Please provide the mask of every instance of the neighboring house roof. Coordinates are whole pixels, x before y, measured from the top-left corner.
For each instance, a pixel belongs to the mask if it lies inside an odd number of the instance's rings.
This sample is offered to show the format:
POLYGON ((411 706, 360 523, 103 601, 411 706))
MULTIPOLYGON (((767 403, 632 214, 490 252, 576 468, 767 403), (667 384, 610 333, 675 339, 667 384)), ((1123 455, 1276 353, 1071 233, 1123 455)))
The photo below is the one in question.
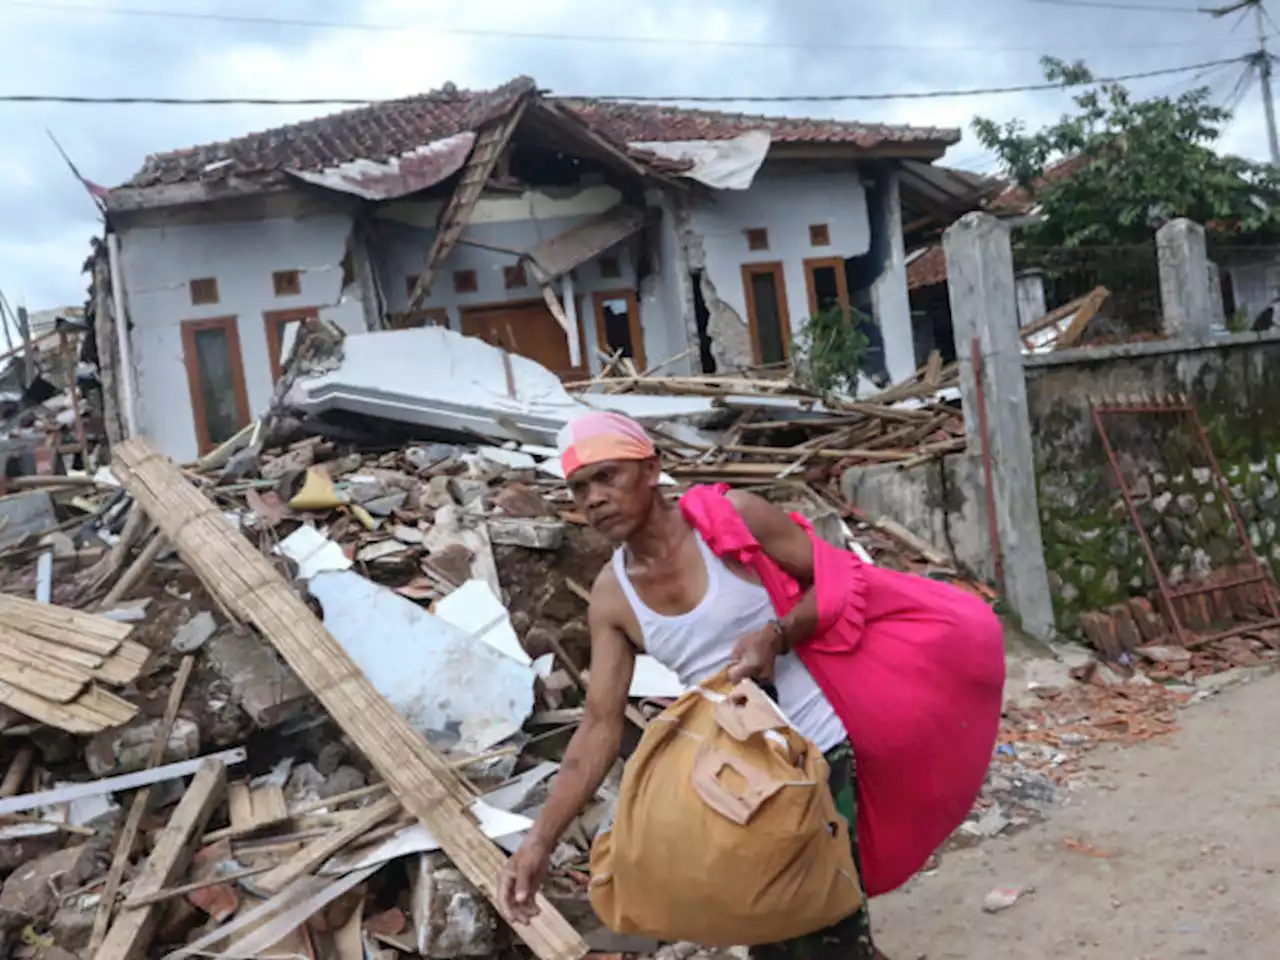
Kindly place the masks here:
POLYGON ((919 289, 946 282, 947 272, 944 250, 940 245, 933 245, 919 252, 908 262, 906 270, 909 290, 919 289))
MULTIPOLYGON (((229 140, 150 156, 141 170, 123 186, 137 188, 235 177, 269 179, 289 171, 318 171, 363 160, 385 164, 428 143, 471 131, 511 106, 514 100, 537 89, 529 78, 519 78, 492 91, 446 89, 398 100, 392 100, 229 140)), ((754 130, 767 129, 775 141, 789 143, 850 144, 864 149, 933 144, 943 147, 959 141, 959 130, 930 127, 895 126, 844 121, 754 116, 654 105, 575 99, 547 100, 579 117, 597 135, 616 142, 726 139, 754 130)), ((644 151, 632 150, 632 156, 660 169, 672 169, 644 151)))
POLYGON ((1035 193, 1047 185, 1060 182, 1070 178, 1090 162, 1090 157, 1079 155, 1058 161, 1045 168, 1041 176, 1030 185, 1030 189, 1016 184, 1010 184, 992 201, 989 211, 997 215, 1015 216, 1029 214, 1036 206, 1035 193))

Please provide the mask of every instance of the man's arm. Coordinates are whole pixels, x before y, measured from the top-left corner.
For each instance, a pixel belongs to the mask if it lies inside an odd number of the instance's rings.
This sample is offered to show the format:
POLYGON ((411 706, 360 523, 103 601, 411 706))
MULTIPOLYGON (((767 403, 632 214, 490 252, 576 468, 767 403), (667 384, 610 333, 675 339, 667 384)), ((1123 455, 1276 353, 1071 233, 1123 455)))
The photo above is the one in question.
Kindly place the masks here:
POLYGON ((591 632, 591 663, 584 718, 570 740, 547 801, 531 830, 504 872, 500 886, 501 902, 514 920, 526 922, 537 914, 535 895, 544 878, 551 854, 566 829, 599 787, 619 753, 635 659, 634 649, 617 623, 610 596, 612 577, 602 574, 593 587, 588 619, 591 632))
POLYGON ((750 676, 762 679, 772 679, 774 658, 810 638, 818 627, 818 610, 814 579, 813 546, 808 534, 777 506, 754 494, 734 490, 726 495, 766 554, 786 573, 807 589, 793 609, 763 630, 742 639, 735 650, 729 676, 735 680, 750 676))

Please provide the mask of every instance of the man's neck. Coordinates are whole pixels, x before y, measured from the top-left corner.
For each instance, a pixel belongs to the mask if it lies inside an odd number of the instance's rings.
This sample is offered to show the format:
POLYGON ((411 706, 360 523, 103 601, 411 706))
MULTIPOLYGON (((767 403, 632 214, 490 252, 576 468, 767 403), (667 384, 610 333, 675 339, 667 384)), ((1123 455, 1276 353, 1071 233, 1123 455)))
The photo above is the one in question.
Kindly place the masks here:
POLYGON ((678 548, 690 529, 680 510, 656 494, 647 519, 626 542, 627 549, 633 558, 642 562, 662 561, 668 559, 678 548))

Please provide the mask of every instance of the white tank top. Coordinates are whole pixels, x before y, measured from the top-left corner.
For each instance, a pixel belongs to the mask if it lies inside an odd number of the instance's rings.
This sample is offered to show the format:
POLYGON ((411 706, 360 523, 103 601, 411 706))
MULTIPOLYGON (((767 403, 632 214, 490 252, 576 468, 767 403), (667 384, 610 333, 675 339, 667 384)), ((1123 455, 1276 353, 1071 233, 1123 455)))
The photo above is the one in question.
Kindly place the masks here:
MULTIPOLYGON (((707 571, 707 591, 701 601, 685 615, 668 616, 653 611, 639 598, 627 574, 623 547, 615 550, 612 557, 613 569, 639 624, 646 652, 675 673, 684 685, 693 687, 726 666, 739 639, 767 625, 776 615, 765 587, 746 581, 731 571, 706 545, 695 530, 694 535, 707 571)), ((844 741, 847 735, 834 710, 802 662, 793 654, 784 655, 776 661, 774 682, 780 708, 797 729, 824 752, 844 741)))

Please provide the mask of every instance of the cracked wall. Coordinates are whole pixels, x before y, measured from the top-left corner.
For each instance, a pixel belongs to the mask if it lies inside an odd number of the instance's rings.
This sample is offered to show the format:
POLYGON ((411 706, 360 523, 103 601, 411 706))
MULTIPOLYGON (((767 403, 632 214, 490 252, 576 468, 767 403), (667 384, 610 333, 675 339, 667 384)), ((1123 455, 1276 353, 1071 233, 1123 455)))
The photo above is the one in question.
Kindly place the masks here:
POLYGON ((184 321, 234 317, 250 417, 260 416, 271 403, 273 384, 264 312, 311 307, 350 334, 366 330, 364 304, 348 253, 354 220, 347 214, 323 214, 306 217, 132 228, 121 233, 121 266, 131 324, 131 341, 140 431, 151 438, 163 451, 181 462, 198 454, 191 392, 184 355, 182 329, 184 321), (209 277, 217 280, 218 302, 193 306, 188 281, 209 277), (298 269, 301 293, 287 297, 274 294, 272 273, 298 269))

